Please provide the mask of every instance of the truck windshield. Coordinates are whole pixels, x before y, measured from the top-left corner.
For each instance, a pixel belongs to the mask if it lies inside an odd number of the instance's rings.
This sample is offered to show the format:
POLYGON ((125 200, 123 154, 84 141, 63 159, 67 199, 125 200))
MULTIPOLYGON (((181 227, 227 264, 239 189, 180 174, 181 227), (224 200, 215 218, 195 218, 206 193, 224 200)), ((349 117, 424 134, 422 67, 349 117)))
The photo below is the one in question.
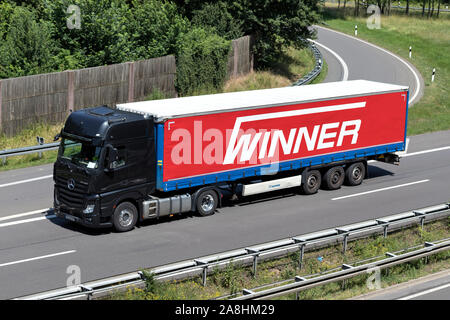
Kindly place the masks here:
POLYGON ((92 169, 96 169, 98 166, 98 162, 100 155, 101 147, 97 147, 87 142, 83 142, 75 141, 63 138, 61 142, 60 158, 67 159, 76 164, 92 169))

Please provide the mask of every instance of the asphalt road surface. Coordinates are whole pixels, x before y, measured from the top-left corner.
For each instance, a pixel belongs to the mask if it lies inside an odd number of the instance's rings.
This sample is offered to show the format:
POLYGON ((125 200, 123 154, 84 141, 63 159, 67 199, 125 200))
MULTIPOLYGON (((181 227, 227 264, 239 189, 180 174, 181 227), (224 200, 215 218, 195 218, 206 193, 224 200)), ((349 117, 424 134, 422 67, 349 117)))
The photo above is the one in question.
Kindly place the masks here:
MULTIPOLYGON (((441 203, 449 200, 450 152, 450 130, 412 137, 408 157, 403 158, 399 167, 376 162, 370 165, 370 178, 357 187, 345 187, 335 191, 320 190, 317 195, 305 196, 286 191, 265 197, 251 198, 249 202, 234 203, 219 209, 215 216, 201 217, 189 214, 161 220, 157 223, 150 221, 128 233, 121 234, 108 231, 92 231, 55 218, 50 209, 53 195, 52 166, 48 165, 0 173, 0 299, 12 298, 66 286, 70 271, 69 267, 74 265, 80 268, 82 282, 193 258, 347 224, 353 223, 413 209, 441 203), (367 191, 377 192, 358 195, 367 191)), ((347 61, 349 78, 359 78, 396 83, 392 77, 393 67, 399 63, 397 59, 389 54, 385 56, 374 48, 368 50, 358 41, 351 45, 338 41, 330 34, 319 32, 319 42, 338 53, 347 61), (348 60, 351 56, 363 56, 386 72, 378 71, 365 77, 363 71, 353 69, 359 67, 348 60)), ((409 73, 403 80, 413 83, 415 76, 406 68, 399 72, 409 73)), ((339 66, 330 60, 331 70, 339 70, 339 66)))
POLYGON ((356 298, 358 300, 450 300, 450 270, 446 270, 440 272, 393 286, 370 293, 356 298))

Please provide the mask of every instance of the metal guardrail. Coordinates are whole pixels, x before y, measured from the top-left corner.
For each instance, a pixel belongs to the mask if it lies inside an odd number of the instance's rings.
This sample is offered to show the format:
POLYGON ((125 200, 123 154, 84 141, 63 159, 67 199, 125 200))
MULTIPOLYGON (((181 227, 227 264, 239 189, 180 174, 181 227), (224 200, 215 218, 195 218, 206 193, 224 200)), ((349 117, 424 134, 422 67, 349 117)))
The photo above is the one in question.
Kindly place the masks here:
MULTIPOLYGON (((208 271, 225 268, 231 263, 238 263, 242 265, 253 265, 253 271, 256 276, 258 261, 285 255, 296 252, 300 252, 299 261, 300 266, 302 265, 304 252, 332 245, 342 243, 344 252, 347 248, 347 242, 377 234, 382 234, 386 237, 388 233, 398 229, 420 223, 422 227, 427 222, 445 218, 450 216, 450 202, 438 205, 419 209, 353 224, 301 235, 280 240, 212 255, 153 268, 148 271, 155 275, 155 280, 170 280, 181 279, 201 275, 203 284, 206 284, 208 271)), ((134 285, 141 285, 145 283, 145 278, 143 273, 139 271, 86 283, 71 287, 54 290, 32 295, 16 298, 20 300, 65 299, 89 299, 95 296, 99 296, 134 285)))
POLYGON ((53 150, 57 150, 59 147, 59 142, 50 143, 44 144, 43 142, 43 138, 39 137, 37 137, 37 138, 39 145, 25 147, 14 149, 4 150, 0 150, 0 157, 4 166, 8 157, 23 155, 35 153, 38 153, 41 158, 42 151, 43 152, 53 150))
POLYGON ((369 273, 376 268, 382 269, 394 266, 399 264, 408 262, 432 255, 442 251, 450 250, 450 240, 446 238, 443 242, 425 242, 422 246, 423 248, 398 255, 394 253, 387 252, 386 257, 382 260, 357 266, 347 264, 343 264, 340 271, 335 272, 308 279, 296 276, 290 283, 255 292, 254 290, 244 289, 242 295, 231 299, 232 300, 269 299, 287 295, 296 292, 298 300, 298 292, 318 286, 338 281, 344 281, 349 278, 369 273))
POLYGON ((307 74, 303 77, 292 84, 292 86, 297 86, 306 84, 310 82, 316 78, 320 73, 322 70, 323 64, 323 60, 322 55, 315 45, 314 43, 309 40, 307 40, 308 42, 308 46, 312 52, 314 56, 315 61, 315 65, 313 69, 307 74))

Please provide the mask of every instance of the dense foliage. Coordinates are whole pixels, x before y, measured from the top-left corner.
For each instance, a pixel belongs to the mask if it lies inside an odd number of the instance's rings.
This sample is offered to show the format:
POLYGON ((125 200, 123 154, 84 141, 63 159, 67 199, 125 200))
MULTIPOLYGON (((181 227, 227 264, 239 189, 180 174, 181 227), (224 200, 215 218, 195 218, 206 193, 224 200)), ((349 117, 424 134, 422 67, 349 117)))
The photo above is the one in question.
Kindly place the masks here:
POLYGON ((306 38, 314 36, 308 27, 318 22, 317 8, 318 0, 243 0, 225 1, 203 0, 175 0, 183 14, 194 21, 202 13, 203 18, 209 16, 205 21, 209 25, 213 25, 220 34, 224 36, 231 32, 235 32, 236 28, 240 29, 241 33, 255 36, 254 50, 256 67, 265 67, 271 62, 277 60, 282 51, 283 46, 299 46, 303 44, 298 41, 299 37, 306 38))
POLYGON ((200 0, 2 0, 0 4, 0 78, 6 78, 48 72, 104 65, 174 54, 177 58, 177 87, 182 94, 199 91, 201 87, 219 87, 225 78, 227 57, 230 47, 229 40, 250 34, 254 36, 255 65, 262 68, 278 58, 283 46, 301 46, 298 37, 312 37, 308 27, 318 20, 315 12, 318 0, 245 0, 223 1, 200 0))
POLYGON ((209 89, 218 89, 222 87, 225 78, 228 58, 228 54, 231 48, 230 42, 215 34, 209 33, 203 29, 198 27, 193 27, 189 32, 185 34, 180 38, 179 45, 177 49, 177 73, 176 86, 179 93, 183 95, 193 94, 194 93, 198 94, 209 89))

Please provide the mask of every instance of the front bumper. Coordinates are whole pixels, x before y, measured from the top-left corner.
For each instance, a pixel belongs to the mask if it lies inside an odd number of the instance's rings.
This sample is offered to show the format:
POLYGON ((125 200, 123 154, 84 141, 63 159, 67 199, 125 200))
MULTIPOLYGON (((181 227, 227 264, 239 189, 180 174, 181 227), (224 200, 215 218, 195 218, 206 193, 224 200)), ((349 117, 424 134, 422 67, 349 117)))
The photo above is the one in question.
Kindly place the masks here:
POLYGON ((76 212, 54 204, 54 211, 56 216, 63 219, 77 223, 86 227, 98 229, 96 228, 107 228, 112 226, 112 222, 101 222, 99 214, 92 214, 86 215, 82 213, 76 212))

